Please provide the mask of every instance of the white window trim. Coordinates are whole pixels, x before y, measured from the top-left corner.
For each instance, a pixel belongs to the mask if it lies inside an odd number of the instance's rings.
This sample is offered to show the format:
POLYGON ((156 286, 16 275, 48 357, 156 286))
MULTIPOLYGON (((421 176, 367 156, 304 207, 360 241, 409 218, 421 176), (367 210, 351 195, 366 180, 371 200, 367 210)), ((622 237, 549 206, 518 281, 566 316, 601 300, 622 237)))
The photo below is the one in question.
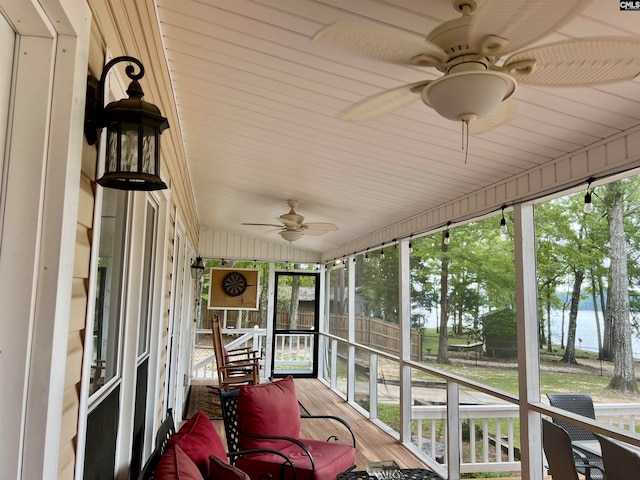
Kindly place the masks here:
POLYGON ((22 392, 22 405, 6 405, 12 413, 12 427, 4 430, 6 441, 16 444, 0 457, 4 475, 20 478, 53 478, 57 477, 60 452, 61 417, 64 392, 64 372, 67 359, 67 344, 74 258, 74 249, 68 247, 75 244, 86 70, 90 29, 90 15, 85 1, 46 2, 46 11, 36 0, 22 1, 0 0, 0 8, 17 32, 18 55, 15 67, 15 87, 9 123, 12 128, 8 140, 8 164, 6 174, 10 183, 18 182, 19 188, 7 189, 4 229, 11 225, 11 241, 3 241, 3 268, 19 272, 8 285, 3 283, 3 291, 13 299, 2 313, 11 319, 4 332, 21 348, 3 360, 21 377, 12 387, 22 392), (13 455, 17 447, 19 456, 13 455))

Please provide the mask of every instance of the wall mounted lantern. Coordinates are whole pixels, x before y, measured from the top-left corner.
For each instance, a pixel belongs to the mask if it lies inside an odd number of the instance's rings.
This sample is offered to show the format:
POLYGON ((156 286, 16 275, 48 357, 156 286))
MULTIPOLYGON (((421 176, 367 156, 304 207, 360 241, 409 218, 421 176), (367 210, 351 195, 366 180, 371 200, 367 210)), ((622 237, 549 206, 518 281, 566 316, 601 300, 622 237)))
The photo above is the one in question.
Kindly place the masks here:
POLYGON ((113 59, 105 65, 99 81, 93 77, 89 77, 87 89, 87 111, 85 117, 85 134, 90 145, 95 144, 99 137, 99 133, 102 128, 107 127, 104 175, 96 181, 102 186, 115 189, 148 191, 166 189, 167 185, 160 179, 160 135, 169 125, 167 119, 161 115, 159 108, 152 104, 142 100, 143 94, 139 81, 144 75, 144 67, 138 59, 128 56, 121 56, 113 59), (132 80, 127 89, 128 98, 112 102, 105 106, 105 80, 109 69, 119 62, 130 62, 138 65, 139 73, 134 74, 135 67, 129 64, 125 70, 126 75, 132 80))
POLYGON ((190 267, 191 269, 191 275, 194 280, 200 280, 204 273, 205 268, 202 257, 198 256, 193 261, 190 267))

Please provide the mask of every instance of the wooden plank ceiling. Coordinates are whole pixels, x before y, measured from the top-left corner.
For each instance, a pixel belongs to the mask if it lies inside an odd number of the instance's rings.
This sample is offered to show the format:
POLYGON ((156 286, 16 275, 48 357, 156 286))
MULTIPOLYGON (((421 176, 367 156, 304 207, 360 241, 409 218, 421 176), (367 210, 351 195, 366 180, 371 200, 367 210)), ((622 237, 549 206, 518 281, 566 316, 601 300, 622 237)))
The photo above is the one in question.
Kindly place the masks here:
MULTIPOLYGON (((550 88, 517 86, 517 116, 509 123, 470 138, 466 164, 460 124, 442 118, 420 101, 365 123, 349 123, 336 117, 339 111, 365 97, 400 85, 441 76, 436 69, 404 66, 367 59, 314 44, 310 39, 321 27, 341 19, 361 19, 424 35, 441 23, 459 16, 447 0, 156 0, 160 27, 179 115, 200 224, 225 232, 285 243, 270 227, 242 226, 241 222, 276 223, 274 218, 288 211, 287 199, 300 200, 297 210, 308 222, 332 222, 340 229, 321 236, 303 236, 294 247, 316 251, 328 250, 582 148, 640 124, 640 87, 637 80, 592 88, 550 88)), ((626 35, 640 37, 636 12, 619 12, 619 3, 612 0, 596 0, 578 17, 539 43, 596 35, 626 35)))

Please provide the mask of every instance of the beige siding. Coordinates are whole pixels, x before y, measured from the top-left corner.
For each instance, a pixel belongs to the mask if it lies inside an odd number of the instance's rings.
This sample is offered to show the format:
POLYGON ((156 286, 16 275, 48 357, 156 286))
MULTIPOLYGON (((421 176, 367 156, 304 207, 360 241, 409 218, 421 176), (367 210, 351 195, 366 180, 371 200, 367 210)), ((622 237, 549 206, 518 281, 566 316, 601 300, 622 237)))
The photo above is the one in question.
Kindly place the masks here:
MULTIPOLYGON (((94 197, 94 190, 91 178, 83 174, 80 179, 79 207, 76 231, 76 238, 70 319, 67 352, 67 361, 65 375, 65 389, 63 406, 58 478, 73 480, 76 455, 75 449, 79 414, 83 352, 88 296, 89 271, 93 225, 94 197)), ((95 157, 95 148, 85 145, 83 153, 83 161, 95 157)))

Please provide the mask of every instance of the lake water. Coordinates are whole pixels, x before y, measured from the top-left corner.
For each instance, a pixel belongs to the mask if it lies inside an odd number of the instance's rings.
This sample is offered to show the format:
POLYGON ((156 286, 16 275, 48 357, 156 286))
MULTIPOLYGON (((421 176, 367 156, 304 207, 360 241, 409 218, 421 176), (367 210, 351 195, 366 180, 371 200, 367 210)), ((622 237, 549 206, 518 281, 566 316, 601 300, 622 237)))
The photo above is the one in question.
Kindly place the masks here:
MULTIPOLYGON (((591 310, 580 310, 578 313, 576 331, 576 341, 575 346, 577 351, 579 349, 597 353, 598 349, 597 333, 595 312, 591 310)), ((554 311, 551 316, 552 343, 557 344, 561 344, 562 320, 562 313, 559 311, 554 311)), ((640 340, 635 335, 632 328, 632 347, 634 358, 640 359, 640 340)), ((569 313, 565 313, 564 337, 566 343, 569 313)), ((599 313, 599 321, 601 328, 601 335, 604 331, 602 314, 599 313)))
MULTIPOLYGON (((596 327, 595 312, 591 310, 579 310, 577 319, 575 350, 583 350, 596 353, 598 352, 597 330, 596 327)), ((562 311, 552 311, 551 319, 552 341, 555 345, 560 345, 561 341, 562 323, 562 311)), ((425 326, 429 328, 435 328, 438 322, 436 312, 432 312, 425 315, 426 322, 425 326)), ((632 338, 632 347, 634 358, 640 359, 640 339, 633 335, 632 338)), ((565 312, 564 338, 566 343, 569 313, 565 312)), ((602 315, 598 314, 602 332, 604 331, 602 315)))

